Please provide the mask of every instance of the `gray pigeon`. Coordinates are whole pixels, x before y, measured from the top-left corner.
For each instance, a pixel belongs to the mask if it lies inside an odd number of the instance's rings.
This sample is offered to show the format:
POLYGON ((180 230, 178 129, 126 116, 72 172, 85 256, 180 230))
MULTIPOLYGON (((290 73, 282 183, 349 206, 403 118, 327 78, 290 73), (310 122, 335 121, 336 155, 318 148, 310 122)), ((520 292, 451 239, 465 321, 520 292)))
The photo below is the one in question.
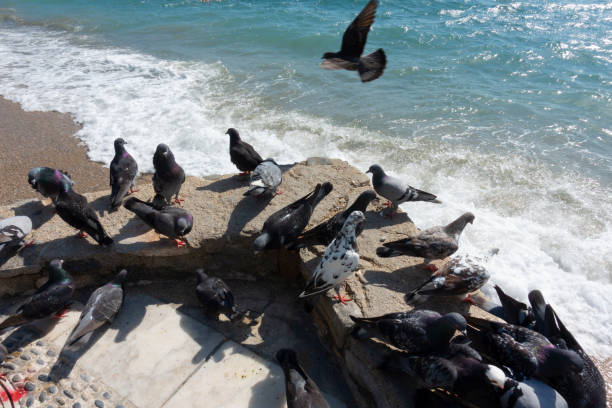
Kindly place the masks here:
POLYGON ((505 383, 500 400, 502 408, 568 408, 568 404, 564 398, 554 389, 545 383, 532 379, 521 382, 508 378, 505 383))
POLYGON ((184 236, 190 232, 193 226, 193 216, 184 209, 167 206, 160 209, 155 208, 153 205, 133 197, 125 201, 124 207, 133 212, 148 225, 154 229, 158 233, 166 236, 173 240, 178 248, 185 247, 184 236))
POLYGON ((32 188, 37 191, 45 197, 55 200, 60 191, 65 188, 65 182, 71 187, 75 184, 67 172, 47 167, 35 167, 28 174, 28 181, 32 188))
POLYGON ((463 301, 474 303, 469 294, 481 288, 488 280, 490 276, 486 269, 467 256, 458 255, 454 257, 447 262, 442 269, 435 271, 430 278, 417 288, 407 295, 409 299, 416 295, 435 296, 447 296, 468 295, 463 301))
POLYGON ((457 330, 465 333, 466 327, 466 319, 461 315, 455 312, 442 315, 436 311, 422 309, 406 312, 392 313, 377 317, 367 318, 349 317, 357 324, 352 333, 355 337, 360 338, 372 336, 381 336, 389 341, 391 345, 414 354, 446 350, 449 346, 449 342, 457 330))
POLYGON ((154 155, 153 160, 155 171, 153 178, 154 192, 164 198, 166 204, 171 204, 172 196, 175 196, 175 202, 180 204, 183 200, 178 197, 181 187, 185 180, 185 174, 183 169, 176 162, 173 154, 168 146, 164 144, 159 144, 154 155))
POLYGON ((6 328, 18 326, 25 324, 38 319, 49 317, 67 307, 71 301, 75 288, 74 282, 70 276, 63 268, 63 260, 57 259, 53 259, 47 267, 49 277, 47 282, 43 285, 22 305, 17 310, 16 314, 9 317, 0 323, 0 331, 6 328))
POLYGON ((475 216, 468 211, 446 226, 437 226, 419 232, 416 236, 385 243, 383 247, 379 247, 376 252, 379 257, 388 257, 400 255, 405 255, 424 258, 426 264, 433 259, 443 259, 455 253, 458 249, 458 240, 467 223, 473 223, 475 216))
POLYGON ((267 194, 275 195, 279 193, 278 188, 282 181, 282 173, 276 162, 273 159, 269 158, 259 164, 254 170, 251 176, 250 185, 248 191, 243 194, 246 195, 259 196, 267 194))
POLYGON ((138 191, 133 189, 138 171, 138 167, 134 158, 125 150, 124 145, 128 143, 123 138, 117 138, 114 142, 115 155, 110 164, 111 207, 113 211, 118 209, 126 195, 138 191))
POLYGON ((20 248, 26 245, 25 238, 32 230, 32 223, 30 218, 26 216, 14 216, 0 221, 0 253, 4 248, 15 247, 20 248))
POLYGON ((81 343, 87 342, 95 330, 107 323, 111 324, 123 304, 124 296, 123 284, 128 272, 124 269, 110 282, 94 291, 90 297, 80 316, 78 325, 73 330, 66 343, 68 347, 73 346, 81 339, 81 343))
MULTIPOLYGON (((356 240, 356 230, 361 223, 366 219, 361 211, 354 211, 349 215, 337 237, 333 240, 327 248, 320 262, 306 286, 304 290, 299 296, 301 298, 311 296, 326 291, 339 285, 357 269, 359 262, 359 255, 356 240)), ((334 297, 344 303, 349 299, 345 298, 340 294, 334 297)))
POLYGON ((329 408, 329 407, 319 388, 302 367, 299 362, 295 351, 290 349, 281 349, 276 353, 276 358, 283 369, 285 379, 287 408, 329 408))
POLYGON ((422 191, 412 187, 399 178, 387 175, 380 165, 375 164, 370 167, 366 173, 372 173, 372 184, 376 192, 388 200, 387 205, 393 207, 393 212, 397 211, 399 204, 410 201, 425 201, 435 203, 440 203, 435 195, 422 191))

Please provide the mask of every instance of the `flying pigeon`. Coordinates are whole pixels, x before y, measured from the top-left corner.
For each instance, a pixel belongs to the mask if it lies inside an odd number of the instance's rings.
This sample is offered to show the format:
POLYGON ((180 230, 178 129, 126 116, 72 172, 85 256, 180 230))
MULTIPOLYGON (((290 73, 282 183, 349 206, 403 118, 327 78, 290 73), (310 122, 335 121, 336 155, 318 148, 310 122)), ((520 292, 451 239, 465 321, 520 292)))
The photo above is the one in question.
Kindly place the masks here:
POLYGON ((96 289, 91 295, 80 316, 78 325, 74 329, 70 335, 66 343, 69 347, 81 340, 81 343, 87 342, 95 330, 107 323, 112 324, 123 303, 124 297, 123 283, 127 275, 127 270, 124 269, 117 274, 115 278, 105 285, 96 289))
POLYGON ((17 309, 17 314, 10 316, 0 324, 0 331, 6 328, 18 326, 39 319, 51 316, 67 308, 72 298, 75 286, 69 274, 62 268, 63 260, 55 259, 50 262, 47 268, 48 270, 49 278, 47 282, 37 290, 33 296, 17 309))
POLYGON ((153 205, 133 197, 124 202, 124 207, 133 212, 148 225, 158 233, 173 239, 178 249, 187 245, 184 241, 184 236, 190 232, 193 226, 193 217, 190 213, 183 209, 169 206, 164 207, 161 209, 156 209, 153 205))
MULTIPOLYGON (((328 220, 320 224, 301 234, 298 238, 296 248, 302 248, 307 246, 320 245, 329 245, 334 238, 338 235, 347 218, 352 212, 357 211, 365 212, 368 205, 376 197, 376 193, 370 189, 361 193, 352 205, 345 210, 338 213, 328 220)), ((360 223, 356 230, 356 236, 359 236, 363 230, 363 223, 360 223)))
POLYGON ((535 316, 536 330, 546 336, 556 347, 576 352, 584 362, 583 368, 578 372, 570 371, 561 376, 557 376, 549 380, 550 384, 561 393, 572 407, 589 407, 604 408, 606 404, 606 387, 605 382, 597 367, 589 356, 561 321, 551 305, 546 303, 542 294, 538 289, 529 293, 528 297, 535 316))
POLYGON ((372 173, 372 184, 375 191, 389 201, 387 205, 393 208, 393 212, 397 211, 399 204, 411 201, 423 201, 435 203, 440 203, 437 196, 412 187, 400 179, 392 176, 386 175, 381 166, 375 164, 370 167, 366 173, 372 173))
POLYGON ((480 347, 480 351, 488 356, 496 363, 509 367, 517 377, 523 376, 528 378, 534 376, 545 380, 564 375, 569 372, 580 372, 584 365, 582 358, 574 351, 561 349, 554 346, 546 337, 539 333, 524 327, 468 316, 468 333, 471 340, 480 347))
POLYGON ((233 128, 229 128, 226 132, 230 137, 230 154, 231 162, 244 174, 254 171, 258 165, 264 162, 260 155, 256 152, 252 146, 241 139, 237 130, 233 128))
POLYGON ((252 173, 250 184, 248 191, 243 194, 245 195, 260 196, 267 194, 275 195, 279 193, 278 188, 282 181, 282 173, 276 162, 272 159, 268 158, 259 164, 252 173))
POLYGON ((55 199, 60 191, 64 189, 64 184, 68 183, 71 188, 75 184, 68 173, 62 170, 58 170, 47 167, 35 167, 28 174, 28 181, 31 187, 47 198, 55 199))
POLYGON ((268 249, 290 248, 295 244, 295 240, 307 225, 314 210, 320 201, 332 191, 333 187, 331 183, 317 184, 314 191, 274 213, 266 220, 263 226, 261 235, 254 242, 254 248, 257 252, 268 249))
POLYGON ((376 252, 379 257, 388 257, 400 255, 405 255, 424 258, 426 264, 433 259, 442 259, 448 257, 458 250, 458 240, 467 223, 473 223, 475 217, 472 213, 467 212, 446 226, 437 226, 419 232, 416 236, 385 243, 383 247, 379 247, 376 252))
POLYGON ((27 245, 25 238, 32 230, 32 222, 30 218, 26 216, 13 216, 0 221, 0 254, 4 249, 17 248, 19 249, 27 245))
POLYGON ((376 10, 378 4, 378 0, 371 0, 354 20, 346 30, 343 36, 341 48, 340 52, 326 52, 322 58, 326 60, 320 64, 320 68, 329 69, 345 69, 351 71, 358 71, 361 81, 366 82, 373 81, 381 76, 386 66, 386 56, 383 49, 379 49, 372 53, 362 57, 365 45, 370 28, 374 21, 376 10))
POLYGON ((453 296, 466 294, 469 296, 463 301, 472 302, 469 294, 481 288, 488 280, 490 276, 486 269, 467 256, 458 255, 454 257, 441 269, 433 273, 431 277, 416 289, 408 294, 409 299, 416 295, 435 296, 453 296))
MULTIPOLYGON (((349 215, 337 236, 326 249, 322 259, 307 284, 304 290, 298 297, 303 298, 324 292, 339 285, 357 269, 359 262, 359 255, 356 240, 356 230, 363 222, 366 219, 361 211, 354 211, 349 215)), ((343 303, 350 299, 345 298, 341 295, 334 296, 343 303)))
POLYGON ((306 372, 298 361, 296 352, 291 349, 281 349, 276 353, 276 358, 283 369, 285 378, 286 392, 287 408, 329 408, 329 407, 319 388, 306 372))
POLYGON ((84 238, 86 232, 99 244, 103 246, 108 246, 112 245, 113 241, 107 234, 100 222, 95 212, 89 205, 85 196, 79 194, 72 190, 69 183, 65 181, 63 181, 64 189, 60 190, 56 200, 54 202, 57 213, 66 223, 80 231, 80 236, 84 238))
POLYGON ((185 174, 183 169, 176 162, 173 154, 168 146, 164 144, 159 144, 156 149, 153 159, 153 163, 155 170, 153 177, 153 185, 155 193, 164 198, 166 204, 171 204, 172 196, 175 196, 174 202, 179 203, 185 200, 178 198, 181 187, 185 180, 185 174))
POLYGON ((234 301, 234 297, 231 290, 223 280, 217 277, 211 277, 206 274, 203 269, 197 269, 196 272, 197 281, 196 294, 199 300, 204 307, 205 311, 216 318, 221 314, 225 315, 232 321, 238 313, 234 301))
POLYGON ((111 207, 113 211, 118 209, 126 195, 130 194, 137 191, 133 189, 138 171, 138 167, 134 158, 126 151, 124 145, 128 143, 123 138, 117 138, 114 142, 115 155, 110 164, 111 207))
POLYGON ((372 318, 360 318, 353 316, 349 316, 356 324, 353 334, 358 338, 365 337, 362 333, 364 328, 367 335, 376 335, 389 340, 391 345, 411 353, 426 353, 448 349, 449 342, 457 330, 464 332, 466 328, 466 319, 461 315, 455 312, 442 315, 437 312, 429 310, 412 310, 407 312, 392 313, 372 318))

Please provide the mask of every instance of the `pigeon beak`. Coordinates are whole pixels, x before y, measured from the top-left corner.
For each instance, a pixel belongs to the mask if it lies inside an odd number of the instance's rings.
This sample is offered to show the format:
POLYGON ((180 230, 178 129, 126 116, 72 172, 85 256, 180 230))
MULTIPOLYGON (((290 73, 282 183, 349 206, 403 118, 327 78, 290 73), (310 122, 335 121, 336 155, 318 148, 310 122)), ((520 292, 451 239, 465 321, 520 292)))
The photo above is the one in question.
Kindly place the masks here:
POLYGON ((366 173, 372 173, 372 171, 371 170, 368 170, 364 173, 368 174, 366 173))
POLYGON ((164 154, 162 155, 167 156, 168 155, 168 151, 166 151, 162 153, 164 154))

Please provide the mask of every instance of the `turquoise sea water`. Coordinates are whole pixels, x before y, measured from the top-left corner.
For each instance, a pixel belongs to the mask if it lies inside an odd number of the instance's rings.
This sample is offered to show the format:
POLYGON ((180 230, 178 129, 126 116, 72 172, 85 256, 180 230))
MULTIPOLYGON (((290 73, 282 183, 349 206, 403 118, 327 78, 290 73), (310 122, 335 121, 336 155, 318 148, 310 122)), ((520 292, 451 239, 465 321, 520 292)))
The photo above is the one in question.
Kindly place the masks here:
POLYGON ((603 356, 612 356, 612 33, 612 4, 604 1, 414 1, 382 0, 365 50, 386 49, 388 66, 382 78, 363 85, 354 72, 321 70, 318 66, 322 53, 339 49, 342 32, 367 1, 245 1, 71 0, 0 0, 0 93, 30 109, 52 109, 70 112, 85 125, 80 133, 93 159, 110 162, 114 137, 126 137, 143 171, 152 167, 151 156, 157 142, 168 143, 189 173, 197 175, 235 171, 227 156, 228 141, 223 132, 232 125, 264 155, 285 163, 313 155, 340 156, 364 170, 375 161, 413 185, 438 194, 445 205, 411 204, 403 207, 420 228, 446 222, 469 209, 477 218, 462 239, 462 252, 480 254, 495 246, 501 251, 488 265, 497 284, 524 301, 528 290, 539 287, 590 349, 603 356))

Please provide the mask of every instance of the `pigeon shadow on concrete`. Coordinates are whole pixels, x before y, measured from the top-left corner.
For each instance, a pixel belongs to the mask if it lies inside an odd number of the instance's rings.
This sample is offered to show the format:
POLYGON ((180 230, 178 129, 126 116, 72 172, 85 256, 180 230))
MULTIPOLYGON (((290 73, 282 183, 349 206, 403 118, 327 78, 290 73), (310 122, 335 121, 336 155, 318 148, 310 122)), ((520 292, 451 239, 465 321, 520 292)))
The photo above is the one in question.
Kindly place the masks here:
POLYGON ((80 358, 90 350, 96 343, 103 336, 110 326, 106 325, 92 333, 84 343, 80 339, 75 346, 68 348, 65 343, 56 361, 52 367, 49 374, 50 379, 56 382, 69 377, 74 367, 80 358))
POLYGON ((246 175, 240 175, 236 174, 228 178, 221 178, 203 186, 197 187, 196 190, 201 191, 206 190, 218 193, 223 193, 232 190, 240 188, 247 188, 249 185, 250 177, 246 175))
POLYGON ((373 229, 378 229, 392 226, 400 224, 407 222, 413 222, 410 218, 405 212, 397 213, 391 217, 381 215, 381 211, 376 211, 370 210, 365 212, 366 219, 364 223, 364 230, 373 229))
POLYGON ((147 311, 147 306, 154 304, 158 304, 163 303, 149 296, 129 296, 130 289, 129 287, 125 289, 125 295, 122 307, 111 326, 118 328, 117 332, 114 339, 115 344, 125 341, 130 333, 138 327, 143 321, 147 311))
POLYGON ((274 197, 267 195, 264 197, 260 197, 244 196, 238 203, 233 210, 228 221, 226 232, 227 236, 239 235, 245 226, 253 219, 265 209, 272 199, 274 197))
POLYGON ((251 397, 248 404, 249 408, 285 408, 285 398, 276 398, 276 395, 285 395, 285 387, 284 376, 280 370, 278 371, 274 370, 269 372, 266 378, 251 386, 251 397))
POLYGON ((53 318, 45 318, 21 326, 9 334, 2 342, 9 352, 11 353, 21 348, 26 346, 50 333, 59 321, 59 319, 53 318))
MULTIPOLYGON (((98 217, 103 218, 106 213, 110 213, 110 195, 104 195, 90 202, 89 201, 89 206, 97 213, 98 217)), ((102 224, 104 224, 101 219, 102 224)))
POLYGON ((55 208, 51 204, 46 206, 39 200, 30 200, 16 207, 11 208, 14 212, 16 216, 28 216, 32 222, 32 229, 35 230, 39 228, 52 218, 55 214, 55 208))
POLYGON ((121 241, 126 238, 135 237, 143 234, 153 229, 134 214, 134 217, 130 219, 127 223, 122 226, 118 234, 119 235, 113 238, 117 241, 121 241))

